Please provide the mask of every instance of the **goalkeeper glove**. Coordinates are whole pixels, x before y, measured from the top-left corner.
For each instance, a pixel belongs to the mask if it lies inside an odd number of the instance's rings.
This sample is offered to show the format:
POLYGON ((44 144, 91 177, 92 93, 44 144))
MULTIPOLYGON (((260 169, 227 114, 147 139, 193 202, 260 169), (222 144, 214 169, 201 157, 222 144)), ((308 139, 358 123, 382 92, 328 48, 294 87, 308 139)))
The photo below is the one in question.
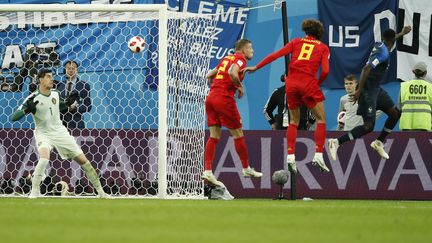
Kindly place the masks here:
POLYGON ((76 101, 79 99, 79 95, 77 91, 72 91, 65 99, 64 104, 65 102, 65 105, 69 107, 70 106, 76 101))
POLYGON ((34 100, 35 96, 31 96, 33 97, 28 98, 26 102, 26 108, 24 110, 25 113, 27 114, 31 112, 33 114, 37 113, 36 112, 36 105, 40 102, 38 101, 34 102, 34 100))

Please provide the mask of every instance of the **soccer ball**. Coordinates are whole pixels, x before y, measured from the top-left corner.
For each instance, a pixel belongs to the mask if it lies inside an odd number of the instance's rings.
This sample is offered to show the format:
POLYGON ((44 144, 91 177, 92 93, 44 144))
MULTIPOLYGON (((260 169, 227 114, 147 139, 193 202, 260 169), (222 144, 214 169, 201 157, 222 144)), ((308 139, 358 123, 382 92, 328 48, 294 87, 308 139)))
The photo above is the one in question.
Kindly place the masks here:
POLYGON ((345 123, 345 118, 344 118, 346 113, 345 111, 341 111, 338 115, 337 118, 337 122, 342 125, 345 123))
POLYGON ((138 53, 144 50, 145 44, 145 42, 143 38, 139 36, 133 36, 128 42, 128 48, 134 53, 138 53))

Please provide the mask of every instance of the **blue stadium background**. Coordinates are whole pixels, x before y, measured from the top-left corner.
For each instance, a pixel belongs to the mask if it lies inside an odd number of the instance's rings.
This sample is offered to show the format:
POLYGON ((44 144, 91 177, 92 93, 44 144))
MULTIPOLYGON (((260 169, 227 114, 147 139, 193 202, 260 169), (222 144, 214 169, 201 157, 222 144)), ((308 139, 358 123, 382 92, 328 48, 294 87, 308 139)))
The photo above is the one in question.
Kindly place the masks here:
MULTIPOLYGON (((245 130, 269 130, 270 126, 265 119, 262 111, 265 103, 273 90, 282 85, 278 77, 285 71, 284 60, 281 58, 270 65, 255 73, 246 77, 244 81, 246 89, 246 96, 238 101, 238 103, 245 130)), ((251 11, 248 17, 244 33, 244 37, 252 40, 254 44, 255 54, 254 58, 249 64, 255 64, 269 53, 279 49, 283 44, 282 27, 280 10, 274 11, 272 7, 268 7, 251 11)), ((290 39, 297 37, 303 36, 300 27, 302 20, 306 18, 318 18, 317 0, 287 0, 288 11, 289 33, 290 39)), ((327 122, 329 130, 335 129, 337 125, 336 118, 340 97, 346 93, 343 89, 323 89, 326 96, 326 102, 327 122)), ((3 107, 9 106, 14 107, 19 104, 13 104, 12 100, 22 100, 27 92, 19 93, 8 93, 0 92, 0 105, 3 107)), ((111 120, 114 127, 121 126, 129 117, 115 113, 117 109, 112 108, 109 113, 105 114, 102 120, 106 121, 111 120)), ((385 88, 393 98, 395 100, 398 94, 399 88, 399 83, 395 81, 384 85, 385 88)), ((67 2, 65 1, 57 1, 43 0, 39 1, 31 0, 12 0, 8 1, 0 1, 3 3, 50 3, 67 2)), ((146 96, 152 96, 154 91, 145 89, 142 95, 130 94, 139 105, 139 99, 145 99, 146 96)), ((0 119, 3 127, 8 127, 12 126, 8 119, 8 114, 0 114, 0 119)), ((98 80, 90 78, 89 82, 94 93, 101 84, 98 80)), ((106 128, 103 123, 87 122, 88 128, 106 128)), ((380 130, 385 120, 386 116, 381 116, 377 122, 376 130, 380 130)), ((272 3, 272 0, 267 0, 259 1, 255 0, 250 3, 260 5, 272 3)), ((136 0, 135 3, 160 3, 160 0, 136 0)), ((92 109, 91 113, 86 115, 85 119, 101 112, 101 109, 92 109)), ((104 101, 100 99, 95 99, 95 95, 92 94, 93 104, 103 103, 104 101)), ((244 4, 246 0, 230 0, 235 4, 244 4)), ((89 0, 79 0, 74 3, 89 3, 89 0)), ((122 104, 113 102, 112 105, 120 105, 122 104)), ((5 109, 6 113, 13 110, 5 109)), ((107 94, 109 99, 111 94, 107 94)))

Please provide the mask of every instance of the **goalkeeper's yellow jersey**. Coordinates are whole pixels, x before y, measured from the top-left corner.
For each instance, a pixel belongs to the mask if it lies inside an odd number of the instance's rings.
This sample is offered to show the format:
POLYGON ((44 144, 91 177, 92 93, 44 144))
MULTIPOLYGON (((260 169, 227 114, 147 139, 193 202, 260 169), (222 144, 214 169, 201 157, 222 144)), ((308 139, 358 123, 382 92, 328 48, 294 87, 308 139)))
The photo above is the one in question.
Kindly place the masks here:
POLYGON ((28 98, 34 96, 34 102, 39 101, 36 106, 36 110, 35 114, 32 114, 35 125, 35 132, 45 134, 57 134, 67 132, 66 127, 62 123, 60 116, 60 98, 59 91, 55 89, 51 89, 50 95, 45 95, 39 92, 39 90, 36 91, 29 96, 20 107, 19 109, 23 109, 28 98))

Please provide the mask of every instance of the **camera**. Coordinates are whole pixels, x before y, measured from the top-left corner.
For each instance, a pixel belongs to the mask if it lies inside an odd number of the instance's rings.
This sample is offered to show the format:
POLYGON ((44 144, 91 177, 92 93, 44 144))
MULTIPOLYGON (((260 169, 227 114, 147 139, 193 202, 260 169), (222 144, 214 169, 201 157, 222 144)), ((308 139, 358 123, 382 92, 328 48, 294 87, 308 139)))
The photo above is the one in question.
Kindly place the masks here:
POLYGON ((25 61, 26 63, 25 67, 29 65, 34 67, 36 66, 43 67, 48 68, 46 67, 60 66, 60 64, 59 55, 54 51, 54 47, 30 47, 26 52, 25 61))
POLYGON ((1 72, 0 75, 0 91, 6 92, 7 91, 17 91, 19 88, 18 84, 16 82, 17 77, 18 73, 10 72, 5 72, 7 73, 1 72))
POLYGON ((16 79, 16 83, 20 88, 20 92, 23 83, 28 77, 30 80, 29 91, 32 92, 36 89, 37 85, 37 74, 40 68, 50 68, 60 66, 61 64, 59 57, 59 53, 55 52, 54 47, 32 47, 27 50, 25 56, 25 61, 23 66, 20 70, 19 76, 16 79))
POLYGON ((24 59, 24 63, 22 67, 18 71, 14 72, 11 71, 7 72, 0 72, 0 91, 7 92, 9 91, 14 92, 18 92, 22 91, 23 84, 27 79, 30 79, 29 84, 30 84, 29 89, 30 92, 34 91, 35 87, 37 87, 37 74, 39 69, 44 68, 48 68, 57 67, 61 65, 59 54, 55 51, 55 47, 52 46, 48 47, 32 47, 26 50, 24 59))

